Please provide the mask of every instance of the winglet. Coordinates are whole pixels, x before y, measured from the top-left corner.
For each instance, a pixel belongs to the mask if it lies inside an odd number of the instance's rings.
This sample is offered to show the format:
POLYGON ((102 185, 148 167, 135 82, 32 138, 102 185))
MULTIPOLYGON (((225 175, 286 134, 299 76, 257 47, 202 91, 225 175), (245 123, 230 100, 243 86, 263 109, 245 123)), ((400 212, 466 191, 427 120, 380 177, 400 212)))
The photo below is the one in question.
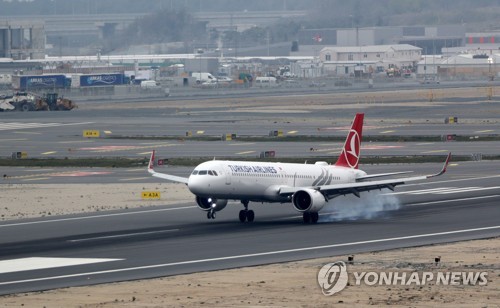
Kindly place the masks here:
POLYGON ((155 156, 155 150, 153 150, 149 161, 148 168, 148 172, 154 172, 153 168, 154 164, 155 156))
POLYGON ((428 178, 433 177, 439 176, 445 173, 448 165, 451 159, 451 151, 448 155, 446 160, 443 166, 441 171, 438 173, 428 176, 428 178))

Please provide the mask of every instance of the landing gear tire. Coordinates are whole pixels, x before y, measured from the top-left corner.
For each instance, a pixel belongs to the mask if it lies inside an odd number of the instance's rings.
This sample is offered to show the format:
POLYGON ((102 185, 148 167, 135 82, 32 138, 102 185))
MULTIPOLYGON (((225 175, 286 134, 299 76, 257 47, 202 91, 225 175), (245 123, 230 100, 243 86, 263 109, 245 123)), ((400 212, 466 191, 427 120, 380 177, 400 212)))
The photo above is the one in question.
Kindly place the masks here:
POLYGON ((247 221, 249 222, 253 222, 255 217, 254 211, 252 210, 248 210, 246 214, 247 221))
POLYGON ((319 218, 319 214, 316 212, 304 212, 303 215, 303 220, 305 224, 311 224, 309 223, 315 224, 317 223, 319 218))
POLYGON ((308 212, 304 212, 303 215, 303 221, 306 225, 307 224, 311 223, 311 213, 308 212))
POLYGON ((315 213, 311 213, 311 223, 316 224, 318 222, 319 218, 319 215, 316 211, 315 213))
POLYGON ((253 210, 241 210, 239 213, 239 218, 240 222, 244 223, 245 222, 253 222, 255 218, 255 214, 253 210))
POLYGON ((207 219, 215 219, 216 217, 216 212, 214 211, 208 211, 207 214, 207 219))
POLYGON ((240 222, 244 223, 246 220, 247 219, 246 210, 241 210, 239 213, 239 218, 240 222))
POLYGON ((244 223, 245 222, 253 222, 255 217, 255 214, 253 210, 248 210, 248 206, 249 202, 248 200, 241 200, 241 202, 245 208, 245 209, 240 211, 239 214, 239 218, 240 222, 244 223))

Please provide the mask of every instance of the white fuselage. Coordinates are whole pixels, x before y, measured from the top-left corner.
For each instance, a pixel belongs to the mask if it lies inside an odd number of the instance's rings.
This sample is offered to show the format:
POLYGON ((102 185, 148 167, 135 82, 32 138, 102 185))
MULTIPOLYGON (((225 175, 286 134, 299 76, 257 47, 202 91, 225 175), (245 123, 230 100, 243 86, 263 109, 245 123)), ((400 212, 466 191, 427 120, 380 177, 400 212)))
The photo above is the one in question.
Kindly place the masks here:
POLYGON ((278 194, 281 187, 307 187, 324 185, 353 183, 359 177, 367 174, 360 170, 330 165, 326 163, 306 164, 276 163, 235 161, 214 161, 203 162, 195 168, 188 181, 188 188, 194 194, 200 197, 209 197, 222 199, 245 200, 259 202, 287 202, 291 200, 278 194))

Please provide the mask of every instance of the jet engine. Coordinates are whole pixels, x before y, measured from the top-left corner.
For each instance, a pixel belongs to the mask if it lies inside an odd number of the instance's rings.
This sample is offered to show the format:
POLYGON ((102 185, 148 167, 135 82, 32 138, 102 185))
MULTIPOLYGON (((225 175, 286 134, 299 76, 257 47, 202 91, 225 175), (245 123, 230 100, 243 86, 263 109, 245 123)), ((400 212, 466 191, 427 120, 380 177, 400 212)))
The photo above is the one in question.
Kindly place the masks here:
POLYGON ((214 211, 219 211, 225 208, 228 202, 228 200, 224 199, 219 199, 208 197, 209 198, 200 197, 196 196, 196 202, 199 208, 204 211, 209 211, 210 209, 214 209, 214 211))
POLYGON ((294 193, 292 197, 292 202, 295 209, 300 212, 317 212, 323 208, 326 204, 326 200, 323 194, 317 190, 309 189, 303 189, 305 190, 300 190, 294 193))

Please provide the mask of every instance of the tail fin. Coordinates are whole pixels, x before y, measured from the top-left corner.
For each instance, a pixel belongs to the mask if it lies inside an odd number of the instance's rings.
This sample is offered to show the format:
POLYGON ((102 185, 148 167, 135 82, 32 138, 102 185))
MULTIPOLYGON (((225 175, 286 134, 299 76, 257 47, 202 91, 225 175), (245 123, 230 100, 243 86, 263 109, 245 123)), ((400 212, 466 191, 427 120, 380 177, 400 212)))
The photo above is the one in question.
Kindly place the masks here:
POLYGON ((357 113, 348 134, 341 153, 335 165, 338 166, 349 167, 357 170, 360 156, 360 149, 362 137, 362 130, 364 115, 364 113, 357 113))

